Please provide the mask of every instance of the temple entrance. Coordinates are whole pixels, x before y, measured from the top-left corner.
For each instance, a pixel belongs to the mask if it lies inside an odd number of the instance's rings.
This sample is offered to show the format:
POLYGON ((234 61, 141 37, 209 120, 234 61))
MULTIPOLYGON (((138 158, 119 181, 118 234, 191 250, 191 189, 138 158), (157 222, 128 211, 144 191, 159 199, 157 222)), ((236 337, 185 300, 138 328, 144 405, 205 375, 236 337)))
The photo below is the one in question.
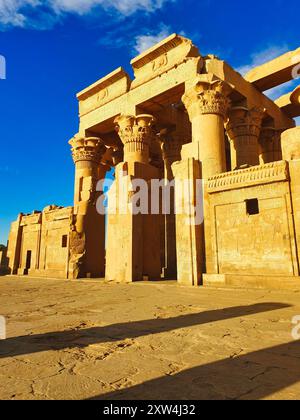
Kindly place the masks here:
POLYGON ((27 251, 26 258, 26 265, 24 273, 26 275, 28 275, 29 269, 30 271, 31 265, 32 251, 28 250, 30 251, 27 251))

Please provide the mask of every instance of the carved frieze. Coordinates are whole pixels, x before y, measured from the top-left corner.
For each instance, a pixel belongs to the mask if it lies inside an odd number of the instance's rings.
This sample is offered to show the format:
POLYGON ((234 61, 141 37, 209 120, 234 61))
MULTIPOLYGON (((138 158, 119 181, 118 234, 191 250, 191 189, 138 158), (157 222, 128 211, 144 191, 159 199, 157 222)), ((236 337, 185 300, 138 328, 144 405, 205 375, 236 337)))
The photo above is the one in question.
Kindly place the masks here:
POLYGON ((278 162, 273 162, 268 164, 225 173, 214 176, 208 179, 207 189, 209 193, 219 192, 234 189, 243 188, 250 186, 280 181, 284 181, 289 179, 288 167, 286 161, 280 161, 278 162))

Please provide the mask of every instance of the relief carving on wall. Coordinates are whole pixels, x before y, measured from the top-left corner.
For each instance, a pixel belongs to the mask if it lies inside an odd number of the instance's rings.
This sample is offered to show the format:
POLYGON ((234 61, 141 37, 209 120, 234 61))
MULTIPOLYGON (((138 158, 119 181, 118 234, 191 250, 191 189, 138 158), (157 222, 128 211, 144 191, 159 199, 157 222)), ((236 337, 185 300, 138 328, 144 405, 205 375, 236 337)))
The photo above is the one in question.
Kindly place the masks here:
POLYGON ((81 107, 82 113, 87 113, 95 109, 96 109, 108 101, 110 93, 108 88, 103 88, 105 89, 100 90, 97 94, 90 97, 81 103, 81 107))
POLYGON ((153 61, 152 68, 153 71, 158 71, 164 67, 167 66, 168 62, 168 56, 166 52, 165 54, 159 57, 155 60, 153 61))
POLYGON ((108 98, 109 94, 109 92, 108 88, 106 88, 102 90, 97 94, 96 100, 100 105, 101 103, 104 99, 108 98))

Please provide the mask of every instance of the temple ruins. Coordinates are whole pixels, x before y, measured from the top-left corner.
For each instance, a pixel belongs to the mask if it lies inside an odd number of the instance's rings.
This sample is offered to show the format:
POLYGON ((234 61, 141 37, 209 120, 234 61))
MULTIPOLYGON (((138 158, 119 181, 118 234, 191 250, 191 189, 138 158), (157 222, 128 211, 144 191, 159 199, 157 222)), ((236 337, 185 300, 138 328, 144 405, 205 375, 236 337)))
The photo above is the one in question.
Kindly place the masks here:
POLYGON ((274 101, 263 93, 293 79, 296 65, 300 63, 300 49, 284 55, 251 71, 244 76, 214 55, 203 56, 190 40, 174 34, 131 61, 134 80, 120 67, 78 94, 80 118, 79 130, 70 141, 75 168, 74 206, 66 208, 52 206, 28 215, 21 214, 11 227, 8 249, 9 266, 12 274, 71 279, 92 277, 121 282, 168 279, 177 280, 179 284, 189 286, 230 285, 258 285, 276 287, 300 282, 300 127, 296 127, 294 118, 300 116, 300 86, 292 92, 274 101), (135 198, 134 180, 149 186, 148 205, 154 204, 153 180, 166 180, 178 185, 188 181, 181 195, 172 188, 169 211, 143 212, 131 212, 135 198), (116 211, 99 212, 97 204, 104 192, 99 183, 113 167, 115 171, 115 182, 107 194, 106 208, 117 202, 116 211), (199 224, 193 211, 184 213, 177 211, 183 199, 192 208, 200 195, 204 217, 199 224), (120 185, 126 185, 128 193, 124 194, 120 185))

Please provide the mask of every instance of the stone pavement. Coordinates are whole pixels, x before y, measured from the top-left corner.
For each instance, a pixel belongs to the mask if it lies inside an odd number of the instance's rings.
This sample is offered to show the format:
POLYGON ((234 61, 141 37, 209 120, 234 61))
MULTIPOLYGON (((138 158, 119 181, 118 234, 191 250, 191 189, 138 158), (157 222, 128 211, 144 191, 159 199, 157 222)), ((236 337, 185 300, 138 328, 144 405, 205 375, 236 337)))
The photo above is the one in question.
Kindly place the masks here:
POLYGON ((290 291, 182 288, 172 282, 123 284, 107 283, 103 281, 70 281, 13 277, 0 277, 0 314, 7 318, 7 340, 0 342, 0 399, 226 399, 298 399, 300 395, 300 342, 292 339, 292 318, 300 314, 299 293, 290 291))

